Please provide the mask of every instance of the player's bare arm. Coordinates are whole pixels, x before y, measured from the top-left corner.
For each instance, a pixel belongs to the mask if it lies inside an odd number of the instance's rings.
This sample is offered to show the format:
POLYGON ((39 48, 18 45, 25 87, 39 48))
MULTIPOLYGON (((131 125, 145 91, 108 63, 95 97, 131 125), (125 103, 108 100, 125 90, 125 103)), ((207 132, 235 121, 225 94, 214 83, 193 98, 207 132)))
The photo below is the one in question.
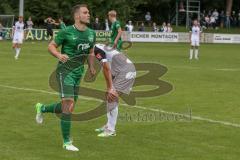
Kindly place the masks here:
POLYGON ((118 97, 118 94, 113 87, 112 77, 110 68, 108 62, 103 62, 103 73, 106 81, 107 89, 107 100, 110 102, 114 101, 115 98, 118 97))
POLYGON ((44 20, 44 21, 46 24, 49 18, 47 18, 44 20))
POLYGON ((51 21, 51 24, 56 24, 56 21, 53 19, 51 19, 50 23, 51 21))
POLYGON ((114 45, 113 48, 116 48, 117 46, 118 41, 121 37, 122 33, 122 29, 120 27, 118 30, 118 34, 114 41, 114 45))
POLYGON ((94 75, 96 74, 96 70, 94 68, 93 63, 94 65, 94 60, 95 56, 94 53, 94 49, 92 49, 94 48, 90 49, 90 51, 88 59, 88 66, 91 74, 94 75))
POLYGON ((58 48, 57 44, 53 41, 48 45, 48 51, 55 57, 59 59, 59 61, 63 62, 64 63, 70 58, 66 55, 65 54, 61 54, 57 49, 58 48))

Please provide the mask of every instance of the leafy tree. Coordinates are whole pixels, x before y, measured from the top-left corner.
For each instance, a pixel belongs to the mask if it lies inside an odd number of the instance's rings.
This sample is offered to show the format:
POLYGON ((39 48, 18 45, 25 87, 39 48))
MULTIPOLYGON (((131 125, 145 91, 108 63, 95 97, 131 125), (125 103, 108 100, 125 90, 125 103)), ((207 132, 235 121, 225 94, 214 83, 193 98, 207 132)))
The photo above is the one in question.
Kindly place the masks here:
MULTIPOLYGON (((72 22, 71 14, 71 10, 72 6, 80 3, 84 3, 88 4, 92 17, 92 22, 95 17, 99 17, 102 23, 107 16, 107 12, 113 9, 118 12, 118 18, 123 22, 130 20, 134 21, 139 20, 144 20, 144 16, 148 10, 150 11, 152 16, 153 21, 160 22, 169 20, 175 11, 175 4, 176 0, 122 0, 115 0, 117 1, 109 0, 53 0, 25 0, 25 18, 31 16, 33 20, 36 25, 42 25, 43 21, 46 17, 51 16, 54 18, 63 17, 68 24, 72 22)), ((219 9, 225 9, 231 11, 232 5, 235 10, 240 6, 240 0, 214 0, 216 1, 201 0, 202 4, 202 8, 208 10, 216 8, 219 9)), ((1 0, 0 7, 0 14, 11 14, 18 15, 18 0, 1 0)))

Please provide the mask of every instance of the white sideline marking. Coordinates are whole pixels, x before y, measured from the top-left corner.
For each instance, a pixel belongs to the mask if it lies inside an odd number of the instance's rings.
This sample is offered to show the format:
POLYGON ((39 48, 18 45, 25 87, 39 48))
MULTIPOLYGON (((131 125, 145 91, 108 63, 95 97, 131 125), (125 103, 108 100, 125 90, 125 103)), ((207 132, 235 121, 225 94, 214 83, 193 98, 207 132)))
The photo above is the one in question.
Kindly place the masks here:
POLYGON ((240 71, 240 68, 204 68, 198 67, 184 66, 169 66, 168 68, 183 69, 197 70, 208 69, 206 70, 221 71, 229 71, 233 72, 236 71, 240 71))
MULTIPOLYGON (((240 128, 240 124, 228 122, 226 121, 220 121, 207 118, 205 118, 198 116, 191 116, 191 117, 188 115, 174 112, 170 112, 158 109, 144 107, 142 106, 134 105, 136 106, 131 106, 131 107, 140 109, 145 110, 147 110, 155 112, 159 112, 167 114, 177 115, 184 116, 188 118, 191 118, 195 120, 205 121, 207 122, 219 124, 229 126, 240 128)), ((51 92, 43 90, 33 89, 29 88, 17 87, 13 86, 3 85, 0 84, 0 87, 12 89, 19 90, 29 91, 42 93, 58 95, 58 93, 56 92, 51 92)), ((83 99, 88 100, 93 100, 101 102, 103 101, 97 99, 85 97, 83 96, 79 96, 83 99)), ((128 106, 130 105, 124 104, 120 104, 124 106, 128 106)))
POLYGON ((220 69, 216 69, 214 70, 221 71, 240 71, 240 69, 236 68, 222 68, 220 69))

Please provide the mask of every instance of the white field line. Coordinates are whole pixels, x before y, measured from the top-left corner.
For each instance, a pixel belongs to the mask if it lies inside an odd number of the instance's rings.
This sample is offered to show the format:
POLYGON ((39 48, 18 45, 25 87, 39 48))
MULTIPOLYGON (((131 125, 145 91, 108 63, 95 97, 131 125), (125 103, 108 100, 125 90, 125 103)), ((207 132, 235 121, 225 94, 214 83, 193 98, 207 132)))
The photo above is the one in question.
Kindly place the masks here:
POLYGON ((207 69, 207 70, 218 71, 226 71, 233 72, 240 71, 240 68, 205 68, 198 67, 184 66, 170 66, 167 68, 182 69, 197 70, 201 70, 199 69, 204 70, 202 69, 206 70, 207 69))
MULTIPOLYGON (((221 124, 222 125, 235 127, 240 128, 240 124, 228 122, 226 121, 212 120, 214 119, 204 118, 199 116, 195 116, 173 112, 170 112, 158 109, 150 108, 142 106, 134 105, 136 106, 129 106, 131 107, 139 109, 146 110, 154 112, 158 112, 168 114, 183 116, 189 118, 193 119, 194 120, 205 121, 211 123, 221 124)), ((47 94, 51 94, 58 95, 58 93, 56 92, 52 92, 43 90, 28 88, 18 87, 6 85, 1 85, 0 83, 0 87, 5 88, 17 90, 21 90, 33 92, 43 93, 47 94)), ((88 100, 92 100, 102 102, 102 101, 97 99, 85 97, 83 96, 79 96, 83 99, 88 100)), ((123 106, 128 106, 130 105, 124 104, 120 104, 123 106)))

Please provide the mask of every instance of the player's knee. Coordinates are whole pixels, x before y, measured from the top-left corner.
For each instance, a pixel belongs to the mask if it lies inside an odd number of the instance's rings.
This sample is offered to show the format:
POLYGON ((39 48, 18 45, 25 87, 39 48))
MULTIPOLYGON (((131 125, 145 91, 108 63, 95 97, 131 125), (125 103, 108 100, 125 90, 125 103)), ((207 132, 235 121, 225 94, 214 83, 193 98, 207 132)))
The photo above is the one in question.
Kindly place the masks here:
POLYGON ((73 112, 74 108, 74 100, 72 99, 66 99, 62 100, 62 112, 64 113, 68 113, 68 114, 73 112))
POLYGON ((118 99, 117 99, 111 102, 107 102, 107 110, 108 112, 111 111, 117 107, 118 107, 118 102, 119 104, 118 99))

